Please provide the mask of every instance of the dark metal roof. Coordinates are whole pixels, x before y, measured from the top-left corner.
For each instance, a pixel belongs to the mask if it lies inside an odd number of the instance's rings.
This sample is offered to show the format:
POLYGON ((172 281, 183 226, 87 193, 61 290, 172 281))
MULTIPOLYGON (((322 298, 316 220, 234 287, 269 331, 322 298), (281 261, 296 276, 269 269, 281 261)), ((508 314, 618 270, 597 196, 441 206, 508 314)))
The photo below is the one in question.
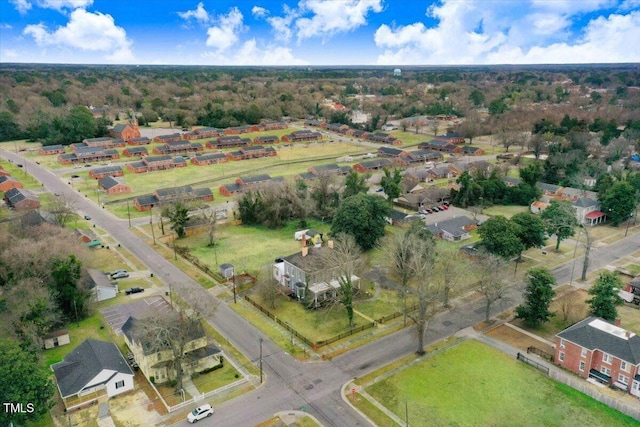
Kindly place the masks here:
POLYGON ((143 195, 136 198, 137 204, 140 206, 151 206, 155 205, 159 203, 159 201, 155 195, 151 195, 149 194, 147 195, 143 195))
POLYGON ((103 384, 107 382, 118 373, 133 375, 133 373, 115 344, 110 342, 101 341, 92 339, 87 339, 74 350, 65 357, 63 361, 52 365, 52 369, 56 377, 57 383, 62 397, 73 396, 81 391, 97 376, 104 371, 113 371, 112 375, 104 378, 103 384))

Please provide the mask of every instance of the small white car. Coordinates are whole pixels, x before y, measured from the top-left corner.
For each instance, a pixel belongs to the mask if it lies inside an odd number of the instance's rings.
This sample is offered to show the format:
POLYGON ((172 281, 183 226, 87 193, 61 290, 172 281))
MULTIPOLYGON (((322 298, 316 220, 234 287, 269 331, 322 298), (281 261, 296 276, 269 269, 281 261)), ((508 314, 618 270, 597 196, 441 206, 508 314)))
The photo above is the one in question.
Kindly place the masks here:
POLYGON ((205 404, 195 408, 192 412, 188 414, 187 419, 188 423, 196 423, 197 421, 210 416, 214 413, 214 409, 209 404, 205 404))

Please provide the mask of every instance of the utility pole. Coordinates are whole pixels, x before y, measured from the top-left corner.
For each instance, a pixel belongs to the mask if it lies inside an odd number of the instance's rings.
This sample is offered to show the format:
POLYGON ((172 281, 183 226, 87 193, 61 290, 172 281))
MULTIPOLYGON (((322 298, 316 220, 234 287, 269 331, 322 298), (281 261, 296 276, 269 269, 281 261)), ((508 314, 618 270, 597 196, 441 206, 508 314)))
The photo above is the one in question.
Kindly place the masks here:
POLYGON ((263 374, 262 355, 262 345, 263 339, 261 338, 259 339, 260 351, 259 361, 260 377, 260 382, 262 385, 263 379, 263 374))
POLYGON ((591 246, 592 243, 589 234, 587 227, 583 224, 582 228, 584 229, 586 238, 584 259, 582 272, 581 279, 583 282, 586 281, 587 271, 589 263, 589 258, 591 246))
POLYGON ((235 266, 233 269, 233 292, 234 304, 238 303, 237 302, 236 282, 236 275, 235 266))
POLYGON ((129 202, 127 199, 127 211, 129 226, 130 229, 131 227, 131 218, 129 206, 129 202))
POLYGON ((153 244, 156 245, 155 233, 153 228, 152 213, 153 205, 151 205, 151 207, 149 211, 150 213, 150 223, 153 239, 153 244))

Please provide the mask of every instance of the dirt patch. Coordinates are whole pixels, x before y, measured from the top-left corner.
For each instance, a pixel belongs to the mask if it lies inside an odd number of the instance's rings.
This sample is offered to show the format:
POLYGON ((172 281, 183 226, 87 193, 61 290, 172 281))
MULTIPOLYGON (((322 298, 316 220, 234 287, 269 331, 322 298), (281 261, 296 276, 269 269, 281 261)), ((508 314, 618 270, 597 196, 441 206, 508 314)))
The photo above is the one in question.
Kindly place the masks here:
POLYGON ((547 353, 551 354, 555 353, 553 347, 543 342, 518 331, 505 325, 501 325, 492 329, 485 334, 506 343, 525 352, 526 352, 529 347, 535 347, 547 353))

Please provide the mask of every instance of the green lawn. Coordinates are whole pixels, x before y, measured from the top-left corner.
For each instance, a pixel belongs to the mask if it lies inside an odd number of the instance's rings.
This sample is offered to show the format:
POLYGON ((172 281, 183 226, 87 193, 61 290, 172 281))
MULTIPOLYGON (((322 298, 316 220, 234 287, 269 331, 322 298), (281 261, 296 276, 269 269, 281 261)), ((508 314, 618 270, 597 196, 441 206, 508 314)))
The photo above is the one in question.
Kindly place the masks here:
POLYGON ((500 352, 475 341, 467 341, 400 371, 394 375, 368 387, 367 392, 402 419, 405 419, 405 401, 407 406, 409 421, 428 420, 429 426, 608 426, 626 426, 639 425, 636 421, 568 387, 553 381, 526 365, 500 352))
POLYGON ((489 216, 494 216, 501 215, 507 218, 511 218, 515 214, 523 212, 528 212, 530 207, 524 206, 507 206, 497 205, 487 208, 483 208, 482 214, 489 216))
POLYGON ((66 328, 69 333, 71 343, 67 345, 62 346, 47 350, 43 352, 45 366, 49 366, 54 363, 60 362, 65 356, 73 350, 86 339, 91 338, 106 341, 113 341, 114 338, 110 332, 112 330, 102 320, 102 316, 96 311, 92 317, 82 320, 78 324, 74 322, 67 325, 66 328))
MULTIPOLYGON (((238 272, 245 271, 254 275, 258 273, 263 266, 273 262, 276 257, 289 255, 301 251, 301 243, 293 238, 295 231, 300 230, 299 221, 292 221, 280 229, 271 229, 261 226, 235 226, 231 224, 219 225, 216 230, 217 245, 215 250, 207 246, 208 239, 205 234, 187 237, 177 240, 178 247, 188 246, 194 256, 214 270, 218 271, 217 264, 230 263, 234 265, 238 272)), ((330 223, 314 220, 308 220, 306 228, 312 228, 326 234, 330 228, 330 223)))

